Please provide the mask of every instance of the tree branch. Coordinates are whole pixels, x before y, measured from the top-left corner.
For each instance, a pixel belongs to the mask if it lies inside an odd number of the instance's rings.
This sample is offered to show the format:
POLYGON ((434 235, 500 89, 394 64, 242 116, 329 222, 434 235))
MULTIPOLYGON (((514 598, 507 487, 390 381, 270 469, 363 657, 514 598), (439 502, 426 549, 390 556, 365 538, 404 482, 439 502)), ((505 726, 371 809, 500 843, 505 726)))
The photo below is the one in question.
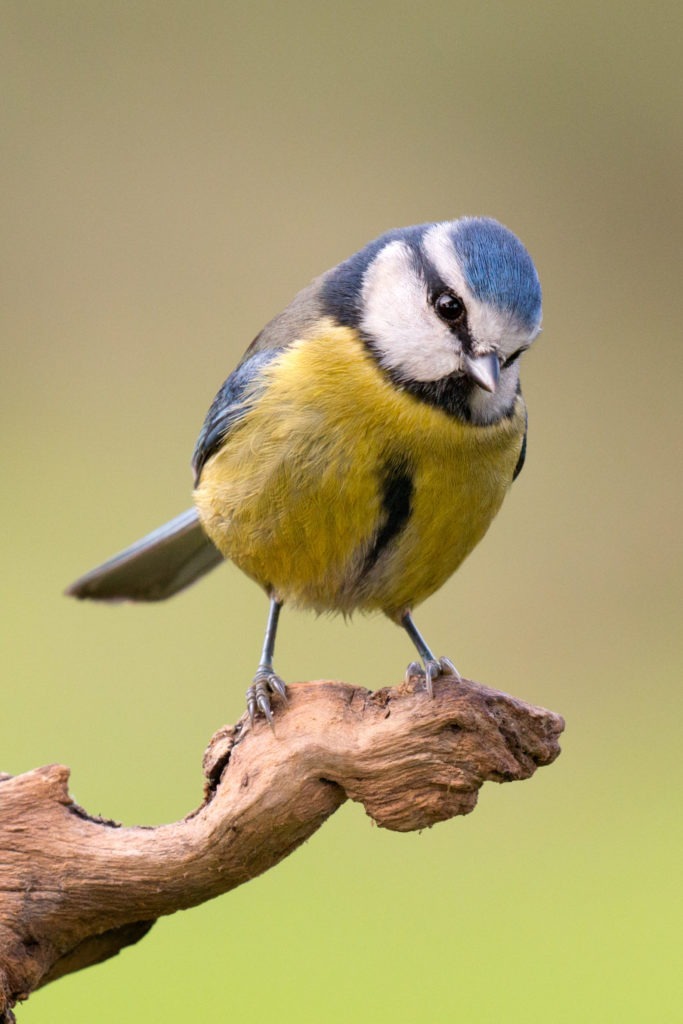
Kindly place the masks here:
POLYGON ((398 831, 416 830, 473 810, 482 782, 523 780, 559 755, 558 737, 564 726, 561 716, 466 680, 457 683, 443 678, 436 681, 434 700, 411 685, 371 692, 339 682, 304 683, 288 687, 289 706, 276 715, 275 732, 259 721, 253 728, 244 720, 215 734, 204 756, 205 796, 202 806, 179 822, 154 828, 126 827, 89 815, 68 796, 69 769, 55 764, 14 777, 0 775, 0 1023, 12 1021, 11 1007, 41 985, 113 955, 145 934, 157 918, 200 903, 237 886, 276 864, 304 841, 348 798, 360 802, 378 825, 398 831))

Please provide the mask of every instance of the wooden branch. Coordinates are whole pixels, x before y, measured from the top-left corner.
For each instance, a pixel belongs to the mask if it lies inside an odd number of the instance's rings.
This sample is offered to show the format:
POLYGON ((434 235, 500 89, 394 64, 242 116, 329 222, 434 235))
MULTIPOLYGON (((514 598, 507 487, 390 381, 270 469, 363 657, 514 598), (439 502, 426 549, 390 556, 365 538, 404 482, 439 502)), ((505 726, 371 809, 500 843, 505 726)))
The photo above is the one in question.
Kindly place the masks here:
POLYGON ((14 777, 0 775, 0 1023, 14 1020, 10 1008, 42 984, 107 958, 140 939, 159 916, 200 903, 237 886, 273 866, 304 841, 348 798, 360 802, 377 825, 399 831, 416 830, 473 810, 482 782, 523 780, 558 756, 562 717, 464 679, 458 683, 443 678, 436 681, 434 700, 412 684, 373 692, 336 682, 303 683, 289 687, 289 707, 277 709, 274 732, 261 720, 253 728, 244 720, 215 734, 204 756, 205 796, 202 806, 179 822, 154 828, 126 827, 89 815, 68 796, 69 769, 55 764, 14 777))

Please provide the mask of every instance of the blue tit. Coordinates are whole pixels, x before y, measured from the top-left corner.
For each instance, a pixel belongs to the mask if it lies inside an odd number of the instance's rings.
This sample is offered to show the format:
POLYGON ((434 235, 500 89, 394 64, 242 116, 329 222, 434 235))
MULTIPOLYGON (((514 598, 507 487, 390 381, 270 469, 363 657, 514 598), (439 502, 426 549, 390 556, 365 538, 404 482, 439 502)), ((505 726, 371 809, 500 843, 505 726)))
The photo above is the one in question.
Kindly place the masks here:
POLYGON ((175 594, 228 558, 263 588, 271 602, 262 656, 247 696, 248 712, 272 719, 271 696, 285 697, 285 685, 273 668, 275 638, 281 605, 341 613, 381 611, 407 631, 423 664, 427 692, 438 674, 458 674, 449 659, 435 657, 413 622, 412 609, 443 585, 485 534, 525 459, 527 412, 520 388, 520 358, 540 332, 541 290, 535 267, 526 249, 508 229, 489 218, 465 218, 389 231, 311 283, 257 335, 212 402, 194 451, 194 507, 75 582, 67 593, 96 600, 157 601, 175 594))

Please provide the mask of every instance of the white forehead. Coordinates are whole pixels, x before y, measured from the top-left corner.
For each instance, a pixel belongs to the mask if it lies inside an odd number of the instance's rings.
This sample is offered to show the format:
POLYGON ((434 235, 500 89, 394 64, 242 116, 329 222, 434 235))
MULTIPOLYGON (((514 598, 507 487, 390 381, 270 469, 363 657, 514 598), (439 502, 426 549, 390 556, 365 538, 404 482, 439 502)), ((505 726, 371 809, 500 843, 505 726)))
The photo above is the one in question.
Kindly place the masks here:
POLYGON ((423 252, 445 284, 464 301, 468 315, 468 324, 474 351, 484 353, 496 349, 502 353, 512 353, 522 343, 531 341, 530 333, 521 327, 514 316, 474 297, 466 281, 460 261, 453 245, 451 233, 453 225, 447 222, 433 225, 425 234, 422 243, 423 252))
POLYGON ((424 253, 445 284, 461 297, 469 310, 474 302, 473 297, 465 279, 459 259, 454 249, 451 237, 451 223, 438 223, 429 228, 424 235, 422 242, 422 248, 424 253))

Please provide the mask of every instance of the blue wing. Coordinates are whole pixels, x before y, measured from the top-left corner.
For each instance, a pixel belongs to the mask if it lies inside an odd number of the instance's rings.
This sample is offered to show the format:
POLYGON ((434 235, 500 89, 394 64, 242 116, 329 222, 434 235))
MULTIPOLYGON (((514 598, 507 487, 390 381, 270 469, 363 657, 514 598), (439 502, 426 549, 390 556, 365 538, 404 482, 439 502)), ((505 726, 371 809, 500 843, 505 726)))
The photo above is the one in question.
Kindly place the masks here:
POLYGON ((257 378, 262 369, 275 357, 279 354, 280 349, 267 349, 255 353, 238 366, 225 382, 214 399, 208 412, 196 444, 192 458, 192 464, 195 474, 195 487, 199 480, 203 466, 208 460, 221 446, 232 428, 251 408, 250 398, 258 394, 257 378))

